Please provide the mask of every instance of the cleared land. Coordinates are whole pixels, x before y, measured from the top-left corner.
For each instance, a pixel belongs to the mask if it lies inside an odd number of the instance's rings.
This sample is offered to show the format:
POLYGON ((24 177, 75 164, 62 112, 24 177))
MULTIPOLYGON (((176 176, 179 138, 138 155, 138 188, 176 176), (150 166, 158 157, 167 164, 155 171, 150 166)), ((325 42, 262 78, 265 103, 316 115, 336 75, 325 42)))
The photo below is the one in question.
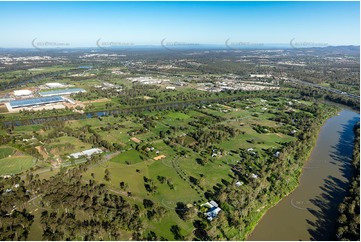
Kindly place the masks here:
POLYGON ((11 157, 0 159, 0 175, 7 175, 16 174, 27 170, 34 165, 34 158, 30 156, 14 156, 16 157, 11 157))

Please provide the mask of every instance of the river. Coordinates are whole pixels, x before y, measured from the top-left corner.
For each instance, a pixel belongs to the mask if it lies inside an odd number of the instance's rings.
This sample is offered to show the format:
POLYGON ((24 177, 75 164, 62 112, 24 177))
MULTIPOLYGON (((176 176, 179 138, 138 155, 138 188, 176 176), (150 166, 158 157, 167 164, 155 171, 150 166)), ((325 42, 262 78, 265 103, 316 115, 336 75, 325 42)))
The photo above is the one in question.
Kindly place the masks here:
POLYGON ((346 194, 352 172, 352 166, 351 166, 354 136, 353 131, 354 124, 360 120, 360 114, 346 109, 343 109, 338 115, 328 119, 321 129, 315 146, 308 161, 304 165, 299 185, 291 194, 284 198, 275 206, 266 212, 266 213, 250 235, 247 240, 330 240, 334 239, 335 227, 338 216, 338 206, 346 194))

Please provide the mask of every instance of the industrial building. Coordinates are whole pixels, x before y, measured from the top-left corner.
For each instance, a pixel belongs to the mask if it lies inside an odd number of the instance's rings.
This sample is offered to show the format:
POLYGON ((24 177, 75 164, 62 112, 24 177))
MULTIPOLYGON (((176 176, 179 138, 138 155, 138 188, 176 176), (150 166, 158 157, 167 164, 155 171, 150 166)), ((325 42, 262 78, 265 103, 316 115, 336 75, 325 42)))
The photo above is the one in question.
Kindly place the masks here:
POLYGON ((73 158, 77 159, 81 157, 89 157, 94 154, 99 154, 103 152, 101 149, 97 148, 91 148, 93 149, 86 150, 79 152, 71 154, 67 157, 72 158, 73 158))
POLYGON ((59 88, 66 87, 66 85, 59 83, 46 83, 45 86, 49 88, 59 88))
POLYGON ((30 90, 15 90, 14 93, 14 95, 18 97, 21 96, 28 96, 32 94, 32 91, 30 90))
POLYGON ((55 96, 60 95, 68 95, 83 92, 87 92, 83 89, 81 88, 72 88, 68 89, 62 89, 58 90, 48 91, 39 92, 39 95, 43 97, 55 96))
POLYGON ((63 97, 59 96, 53 96, 51 97, 32 98, 29 99, 15 100, 9 102, 10 107, 13 108, 19 108, 33 106, 42 105, 52 103, 62 102, 64 101, 63 97))

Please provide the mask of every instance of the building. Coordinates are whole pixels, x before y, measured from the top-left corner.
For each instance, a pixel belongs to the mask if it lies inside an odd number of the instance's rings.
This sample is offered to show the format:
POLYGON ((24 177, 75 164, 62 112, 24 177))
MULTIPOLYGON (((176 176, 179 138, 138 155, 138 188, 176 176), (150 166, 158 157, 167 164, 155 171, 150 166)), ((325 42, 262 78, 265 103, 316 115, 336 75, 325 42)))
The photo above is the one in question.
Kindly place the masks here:
POLYGON ((16 97, 23 96, 28 96, 32 94, 32 91, 30 90, 16 90, 15 89, 14 94, 16 97))
POLYGON ((209 208, 206 213, 203 214, 206 216, 207 216, 207 220, 212 221, 216 216, 217 218, 217 216, 221 210, 221 208, 219 208, 217 203, 214 201, 212 200, 206 203, 201 205, 202 206, 207 206, 209 208))
POLYGON ((80 152, 74 153, 69 155, 68 158, 73 158, 77 159, 81 157, 89 157, 94 154, 99 154, 103 152, 101 149, 97 148, 91 148, 93 149, 85 150, 80 152))
POLYGON ((7 98, 0 98, 0 103, 3 103, 8 102, 16 99, 14 98, 9 98, 11 97, 7 98))
POLYGON ((208 220, 212 221, 216 216, 217 218, 217 216, 221 210, 219 207, 213 207, 209 209, 205 214, 206 215, 208 220))
POLYGON ((58 90, 48 91, 39 92, 39 95, 43 97, 47 97, 61 95, 68 95, 83 92, 87 92, 84 89, 80 88, 72 88, 68 89, 62 89, 58 90))
POLYGON ((129 80, 133 82, 137 82, 145 85, 158 84, 160 84, 164 82, 169 82, 169 80, 165 79, 156 79, 152 77, 135 77, 131 78, 126 78, 129 80))
POLYGON ((66 86, 66 85, 59 83, 46 83, 45 86, 49 88, 61 88, 66 86))
POLYGON ((263 78, 272 77, 272 75, 268 74, 250 74, 250 77, 263 78))
POLYGON ((208 203, 210 204, 214 207, 218 207, 218 204, 214 201, 212 200, 208 203))
POLYGON ((65 100, 60 96, 55 96, 51 97, 34 98, 18 100, 11 101, 8 103, 11 109, 12 108, 18 108, 34 106, 43 105, 51 103, 55 103, 62 102, 65 100))

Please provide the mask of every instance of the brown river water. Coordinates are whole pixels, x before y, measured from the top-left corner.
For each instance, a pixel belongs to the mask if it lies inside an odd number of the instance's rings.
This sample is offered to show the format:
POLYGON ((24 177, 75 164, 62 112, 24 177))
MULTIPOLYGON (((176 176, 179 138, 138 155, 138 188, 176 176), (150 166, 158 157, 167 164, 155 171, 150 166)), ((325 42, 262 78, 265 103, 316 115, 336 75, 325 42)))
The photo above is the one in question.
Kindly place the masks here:
POLYGON ((267 212, 249 236, 247 240, 334 240, 335 227, 338 216, 338 205, 343 199, 347 191, 352 171, 352 154, 354 141, 353 126, 361 119, 358 113, 345 109, 338 115, 328 119, 321 129, 315 146, 308 161, 304 165, 299 185, 291 194, 284 198, 275 206, 269 210, 267 212))

